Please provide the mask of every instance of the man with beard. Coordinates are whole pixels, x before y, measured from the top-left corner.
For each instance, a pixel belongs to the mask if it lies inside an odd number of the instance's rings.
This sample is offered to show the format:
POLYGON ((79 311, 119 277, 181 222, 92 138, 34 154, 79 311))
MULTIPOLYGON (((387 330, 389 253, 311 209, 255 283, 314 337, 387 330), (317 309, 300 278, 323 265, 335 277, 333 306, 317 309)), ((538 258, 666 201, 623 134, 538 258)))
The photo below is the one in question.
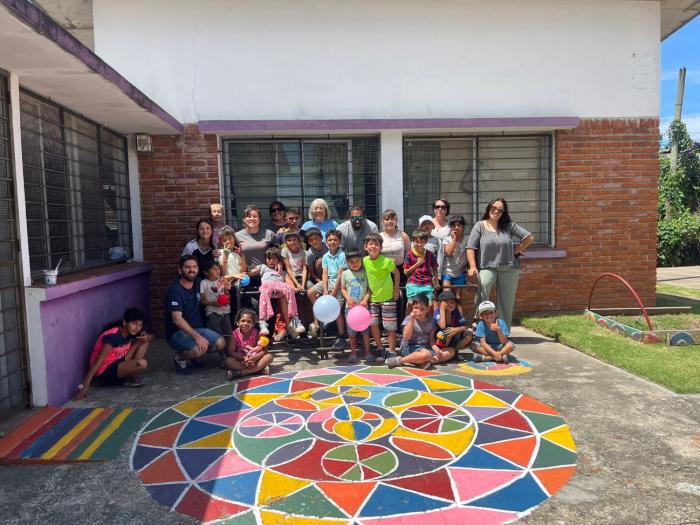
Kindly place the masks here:
POLYGON ((364 242, 369 233, 378 233, 378 228, 376 224, 365 217, 364 210, 362 206, 353 206, 350 211, 350 218, 336 228, 342 233, 341 242, 341 248, 346 252, 349 250, 358 250, 362 255, 367 255, 364 246, 364 242))
POLYGON ((170 287, 166 296, 166 311, 165 324, 167 341, 174 351, 173 362, 176 372, 186 374, 191 372, 189 365, 197 366, 199 357, 210 351, 216 351, 220 353, 223 360, 226 343, 224 338, 217 333, 204 327, 200 309, 200 284, 197 275, 199 269, 197 259, 191 254, 180 259, 178 272, 179 277, 170 287))

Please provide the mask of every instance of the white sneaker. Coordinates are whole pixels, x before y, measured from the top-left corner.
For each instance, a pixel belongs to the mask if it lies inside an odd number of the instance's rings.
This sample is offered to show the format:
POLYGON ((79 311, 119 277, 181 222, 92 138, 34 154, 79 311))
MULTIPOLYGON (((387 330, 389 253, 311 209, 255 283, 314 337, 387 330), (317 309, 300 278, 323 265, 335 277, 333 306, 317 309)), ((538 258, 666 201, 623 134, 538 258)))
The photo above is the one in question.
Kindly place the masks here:
POLYGON ((309 325, 309 336, 313 338, 317 336, 320 329, 320 328, 319 324, 315 321, 309 325))
POLYGON ((288 335, 293 339, 299 339, 299 335, 296 331, 294 327, 292 322, 291 322, 287 324, 285 328, 288 335))
POLYGON ((300 320, 297 316, 296 316, 291 319, 291 323, 295 330, 297 334, 302 334, 306 332, 306 329, 303 325, 300 320))
POLYGON ((268 323, 262 320, 260 321, 259 322, 259 335, 266 336, 268 336, 270 332, 269 331, 268 323))

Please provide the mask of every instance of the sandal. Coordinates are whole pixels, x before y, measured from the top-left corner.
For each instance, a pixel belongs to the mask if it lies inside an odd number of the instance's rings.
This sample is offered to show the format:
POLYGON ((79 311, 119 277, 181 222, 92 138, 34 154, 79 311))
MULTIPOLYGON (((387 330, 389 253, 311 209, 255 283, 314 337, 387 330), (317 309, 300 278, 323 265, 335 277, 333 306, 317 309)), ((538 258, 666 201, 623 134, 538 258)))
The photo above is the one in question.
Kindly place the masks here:
POLYGON ((231 381, 241 377, 242 375, 241 371, 237 370, 228 370, 226 376, 227 374, 227 380, 231 381))

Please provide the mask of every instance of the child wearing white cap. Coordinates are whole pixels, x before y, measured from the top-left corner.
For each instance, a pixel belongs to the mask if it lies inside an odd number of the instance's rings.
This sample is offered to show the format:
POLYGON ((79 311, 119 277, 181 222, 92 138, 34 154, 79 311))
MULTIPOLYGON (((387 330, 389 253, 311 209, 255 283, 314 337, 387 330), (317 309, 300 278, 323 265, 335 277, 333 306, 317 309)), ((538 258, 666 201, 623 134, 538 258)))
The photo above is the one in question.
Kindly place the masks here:
POLYGON ((475 341, 472 347, 474 354, 474 362, 492 361, 506 363, 512 362, 513 358, 508 355, 515 349, 515 345, 508 338, 510 334, 507 326, 503 320, 497 317, 496 307, 492 301, 484 301, 478 305, 477 314, 480 320, 477 325, 474 334, 475 341))

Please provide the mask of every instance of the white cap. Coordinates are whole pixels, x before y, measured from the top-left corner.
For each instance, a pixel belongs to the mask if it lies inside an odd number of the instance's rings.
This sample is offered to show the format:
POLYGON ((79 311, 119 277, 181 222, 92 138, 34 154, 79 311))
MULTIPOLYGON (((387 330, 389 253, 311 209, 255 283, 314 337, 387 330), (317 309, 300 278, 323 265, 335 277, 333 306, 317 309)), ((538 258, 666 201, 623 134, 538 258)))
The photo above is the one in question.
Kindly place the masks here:
POLYGON ((480 316, 482 313, 490 311, 496 311, 496 308, 493 302, 489 301, 484 301, 479 304, 477 311, 477 315, 480 316))
POLYGON ((422 225, 424 222, 428 221, 432 223, 433 221, 431 216, 429 215, 424 215, 422 216, 421 216, 418 222, 418 226, 422 225))

